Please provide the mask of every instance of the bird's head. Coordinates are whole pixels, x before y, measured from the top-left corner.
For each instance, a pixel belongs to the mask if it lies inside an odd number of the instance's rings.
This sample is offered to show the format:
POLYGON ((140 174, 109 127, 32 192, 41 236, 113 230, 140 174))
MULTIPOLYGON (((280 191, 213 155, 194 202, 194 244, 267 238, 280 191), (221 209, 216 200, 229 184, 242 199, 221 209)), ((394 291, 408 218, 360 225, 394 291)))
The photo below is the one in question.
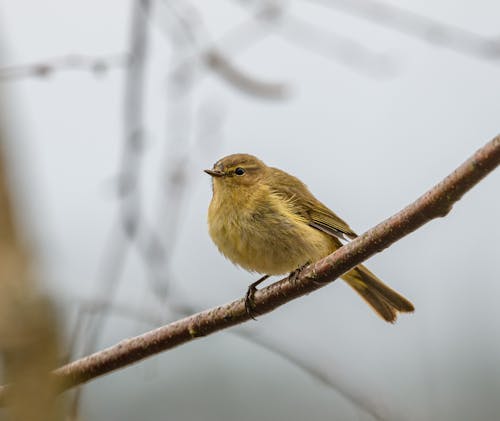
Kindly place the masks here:
POLYGON ((214 192, 218 190, 237 188, 250 188, 258 185, 265 175, 268 168, 264 163, 253 155, 245 154, 233 154, 225 157, 216 162, 212 169, 203 170, 212 177, 214 192))

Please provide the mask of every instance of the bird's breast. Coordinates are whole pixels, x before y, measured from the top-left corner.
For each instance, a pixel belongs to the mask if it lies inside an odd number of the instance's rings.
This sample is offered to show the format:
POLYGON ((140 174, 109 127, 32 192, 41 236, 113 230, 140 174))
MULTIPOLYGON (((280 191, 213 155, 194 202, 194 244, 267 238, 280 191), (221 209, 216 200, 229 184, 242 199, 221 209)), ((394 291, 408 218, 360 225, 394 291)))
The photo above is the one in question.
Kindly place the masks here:
POLYGON ((210 236, 221 252, 234 263, 248 270, 271 275, 283 274, 292 271, 306 263, 315 261, 327 255, 335 249, 335 244, 329 236, 309 226, 306 220, 294 213, 289 204, 279 198, 267 195, 265 199, 253 198, 241 204, 237 205, 231 200, 224 201, 214 197, 210 205, 208 218, 210 236))

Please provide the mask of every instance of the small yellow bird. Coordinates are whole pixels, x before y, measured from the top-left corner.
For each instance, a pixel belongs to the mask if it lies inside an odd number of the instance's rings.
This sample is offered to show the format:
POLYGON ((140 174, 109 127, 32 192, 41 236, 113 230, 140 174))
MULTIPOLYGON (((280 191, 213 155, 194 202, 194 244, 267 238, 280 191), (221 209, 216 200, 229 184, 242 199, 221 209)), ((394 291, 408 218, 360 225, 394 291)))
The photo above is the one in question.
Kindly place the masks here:
MULTIPOLYGON (((209 234, 220 251, 234 263, 249 271, 265 274, 262 278, 250 285, 246 297, 247 312, 251 315, 252 298, 258 284, 271 275, 279 275, 300 270, 304 265, 315 262, 333 252, 342 246, 340 239, 352 239, 357 236, 350 226, 314 197, 299 179, 279 169, 270 167, 254 156, 246 154, 234 154, 225 157, 216 162, 211 170, 204 170, 213 178, 213 194, 208 213, 209 234)), ((398 312, 413 312, 414 308, 411 302, 386 285, 364 266, 360 265, 341 276, 385 321, 395 322, 398 312)))

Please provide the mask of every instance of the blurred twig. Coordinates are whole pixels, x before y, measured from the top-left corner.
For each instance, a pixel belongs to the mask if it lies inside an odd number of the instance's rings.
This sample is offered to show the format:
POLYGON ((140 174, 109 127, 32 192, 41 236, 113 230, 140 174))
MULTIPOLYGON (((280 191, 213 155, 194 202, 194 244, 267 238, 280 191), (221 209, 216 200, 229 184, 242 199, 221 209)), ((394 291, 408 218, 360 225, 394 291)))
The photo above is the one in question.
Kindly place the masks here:
MULTIPOLYGON (((433 219, 446 216, 460 198, 500 164, 500 136, 497 136, 480 149, 446 178, 404 209, 376 226, 354 240, 323 259, 305 268, 295 280, 285 278, 255 293, 255 313, 265 314, 290 301, 321 288, 370 257, 376 254, 433 219)), ((54 372, 63 384, 63 388, 70 388, 158 353, 249 320, 250 316, 245 311, 244 298, 192 315, 136 337, 125 340, 109 348, 61 367, 54 372)))
MULTIPOLYGON (((183 35, 183 40, 190 45, 191 49, 195 52, 195 56, 190 59, 184 59, 174 67, 174 72, 183 71, 189 62, 192 62, 194 58, 232 87, 244 94, 263 99, 283 100, 288 97, 289 89, 285 83, 265 81, 250 73, 248 69, 243 69, 235 64, 234 57, 223 53, 222 48, 223 41, 229 39, 232 45, 232 50, 237 49, 241 51, 244 44, 247 44, 250 38, 254 42, 263 36, 262 26, 259 29, 258 36, 248 36, 254 33, 256 20, 253 16, 248 22, 240 23, 225 34, 221 39, 214 41, 208 30, 203 24, 201 17, 197 15, 195 7, 190 7, 188 12, 191 16, 186 16, 186 12, 179 10, 176 2, 165 0, 161 3, 168 7, 176 21, 179 30, 183 35), (196 18, 191 17, 195 14, 196 18)), ((171 39, 172 28, 162 25, 165 34, 171 39)), ((179 37, 173 37, 176 41, 179 37)))
POLYGON ((389 78, 393 76, 396 70, 396 57, 392 54, 377 52, 360 42, 348 36, 324 29, 290 12, 286 2, 273 1, 265 1, 257 2, 257 6, 241 0, 236 3, 248 10, 254 19, 261 23, 268 33, 272 33, 279 36, 285 41, 296 47, 321 55, 328 59, 349 67, 353 71, 363 75, 378 78, 389 78))
POLYGON ((376 0, 306 0, 314 3, 355 16, 360 17, 407 35, 420 39, 430 44, 450 49, 463 54, 489 60, 500 60, 500 35, 495 38, 479 35, 475 33, 411 11, 399 6, 376 0))
POLYGON ((294 44, 294 45, 319 54, 347 66, 359 73, 378 78, 389 78, 393 76, 396 70, 396 60, 393 54, 376 53, 359 42, 345 36, 330 31, 326 31, 296 16, 288 15, 284 20, 280 28, 280 33, 285 40, 294 44))
MULTIPOLYGON (((125 91, 123 105, 123 130, 124 142, 119 181, 120 206, 119 211, 119 227, 112 235, 103 260, 104 269, 101 283, 99 283, 100 296, 111 297, 121 277, 121 271, 127 253, 128 243, 124 237, 123 232, 130 240, 135 237, 140 219, 140 192, 138 187, 144 138, 143 118, 144 86, 145 82, 144 75, 145 59, 147 48, 147 17, 150 7, 150 0, 135 0, 131 11, 130 52, 130 63, 127 70, 125 82, 125 91)), ((87 339, 87 347, 95 346, 98 333, 102 327, 102 318, 95 322, 96 326, 93 333, 87 339)))
POLYGON ((213 71, 232 86, 237 88, 244 93, 266 99, 285 99, 288 95, 289 89, 285 84, 273 82, 269 82, 256 79, 255 76, 251 76, 235 66, 228 58, 214 48, 204 53, 204 61, 209 69, 213 71))
MULTIPOLYGON (((119 192, 120 196, 118 226, 114 228, 103 258, 102 276, 97 296, 113 297, 120 282, 125 260, 131 243, 136 238, 141 216, 141 208, 140 191, 138 187, 144 141, 144 129, 143 125, 144 111, 145 72, 147 49, 147 21, 151 6, 151 0, 134 0, 131 11, 130 46, 129 64, 126 73, 123 106, 123 152, 119 177, 119 192)), ((84 338, 84 353, 90 353, 96 347, 110 307, 105 307, 100 313, 92 318, 84 338)), ((77 417, 82 392, 81 388, 76 391, 73 400, 71 409, 73 418, 77 417)), ((77 326, 82 324, 81 318, 86 314, 80 310, 78 315, 77 326)))
POLYGON ((122 67, 126 67, 128 63, 128 54, 114 54, 109 56, 95 57, 80 55, 68 55, 44 60, 39 62, 13 66, 0 67, 0 81, 10 81, 33 77, 40 78, 46 78, 60 71, 73 70, 87 71, 97 75, 102 75, 112 68, 122 67))

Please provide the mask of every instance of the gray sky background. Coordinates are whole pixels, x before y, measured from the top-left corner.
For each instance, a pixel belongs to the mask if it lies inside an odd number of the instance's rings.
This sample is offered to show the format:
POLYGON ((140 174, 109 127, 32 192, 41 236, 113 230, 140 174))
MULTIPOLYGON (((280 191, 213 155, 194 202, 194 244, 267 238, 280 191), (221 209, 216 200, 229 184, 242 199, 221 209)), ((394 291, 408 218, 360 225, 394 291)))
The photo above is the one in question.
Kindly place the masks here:
MULTIPOLYGON (((248 152, 303 179, 314 194, 361 233, 403 207, 447 174, 500 130, 500 60, 483 60, 443 48, 322 6, 328 1, 292 1, 283 23, 261 28, 249 22, 248 8, 227 1, 193 2, 213 40, 222 39, 221 47, 242 70, 260 79, 285 83, 291 89, 287 100, 262 100, 239 92, 211 72, 194 67, 193 86, 186 95, 176 94, 168 75, 185 52, 173 48, 164 30, 170 26, 169 8, 159 0, 150 27, 151 45, 147 68, 146 137, 141 185, 146 217, 153 222, 171 218, 174 198, 167 198, 163 209, 164 175, 179 165, 188 178, 177 227, 178 237, 171 257, 172 295, 202 309, 240 297, 254 277, 237 268, 218 254, 207 233, 206 213, 211 194, 210 183, 203 171, 224 154, 248 152), (299 19, 331 34, 351 38, 384 59, 352 68, 341 61, 338 50, 329 57, 315 52, 324 42, 306 44, 297 23, 299 19), (248 41, 239 41, 240 28, 248 28, 248 41)), ((402 316, 395 325, 385 324, 341 281, 244 326, 241 330, 288 352, 324 373, 339 387, 332 391, 289 362, 267 350, 227 332, 208 337, 87 385, 82 414, 84 419, 133 420, 137 419, 214 420, 226 419, 353 420, 374 419, 341 395, 350 394, 392 420, 494 420, 500 413, 500 283, 500 195, 498 170, 462 199, 447 218, 433 222, 369 261, 368 267, 415 303, 416 314, 402 316)), ((13 127, 11 150, 25 216, 34 227, 45 281, 71 320, 78 299, 91 299, 99 290, 98 282, 103 253, 116 224, 117 207, 116 182, 121 157, 123 68, 98 77, 83 71, 61 71, 46 79, 32 78, 3 83, 12 105, 7 111, 13 127)), ((68 54, 98 56, 126 51, 131 2, 0 0, 2 33, 6 36, 6 65, 30 63, 68 54)), ((498 38, 498 1, 408 1, 397 2, 402 7, 478 34, 498 38)), ((125 306, 148 314, 157 310, 141 259, 132 251, 115 298, 125 306)), ((110 317, 99 348, 151 327, 116 315, 110 317)), ((339 39, 333 35, 325 45, 331 49, 339 39)))

